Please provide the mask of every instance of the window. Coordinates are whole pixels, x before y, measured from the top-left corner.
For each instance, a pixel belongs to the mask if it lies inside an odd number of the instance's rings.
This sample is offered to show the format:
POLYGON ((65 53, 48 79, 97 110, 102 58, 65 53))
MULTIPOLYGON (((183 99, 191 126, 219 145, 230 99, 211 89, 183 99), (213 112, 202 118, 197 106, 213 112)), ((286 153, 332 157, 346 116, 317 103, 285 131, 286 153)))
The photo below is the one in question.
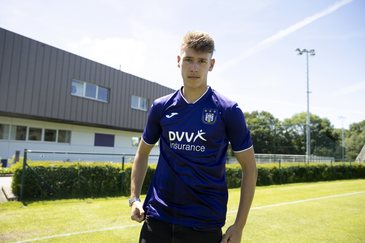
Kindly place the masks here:
POLYGON ((92 84, 86 83, 85 82, 86 87, 85 94, 86 97, 95 99, 96 98, 96 94, 97 86, 92 84))
POLYGON ((15 140, 26 140, 27 128, 26 126, 11 126, 10 139, 15 140))
POLYGON ((147 99, 142 97, 135 96, 133 95, 131 99, 131 108, 140 110, 147 111, 147 99))
POLYGON ((51 129, 45 129, 44 137, 44 141, 49 142, 56 142, 56 140, 57 130, 51 129))
POLYGON ((115 137, 114 135, 107 134, 103 134, 95 133, 94 147, 95 146, 113 147, 114 147, 114 143, 115 137))
POLYGON ((70 143, 71 141, 71 131, 65 130, 59 130, 58 133, 58 140, 56 140, 60 143, 70 143))
POLYGON ((34 128, 30 127, 29 130, 28 140, 33 141, 41 141, 42 139, 42 128, 34 128))
POLYGON ((8 139, 9 137, 10 127, 9 125, 1 124, 0 125, 0 140, 3 139, 8 139))
POLYGON ((77 80, 72 80, 71 91, 72 95, 100 101, 104 102, 108 102, 109 100, 109 89, 89 83, 77 80))
POLYGON ((109 90, 107 89, 108 88, 98 87, 98 95, 97 99, 103 101, 108 102, 109 98, 109 90))
POLYGON ((25 126, 11 125, 0 124, 0 140, 4 139, 5 140, 9 139, 12 140, 20 140, 37 141, 65 143, 70 143, 71 139, 71 131, 65 130, 61 130, 45 128, 45 129, 41 128, 29 127, 25 126))
POLYGON ((72 87, 71 94, 74 95, 79 96, 83 96, 84 92, 84 83, 80 81, 74 80, 72 82, 72 87))

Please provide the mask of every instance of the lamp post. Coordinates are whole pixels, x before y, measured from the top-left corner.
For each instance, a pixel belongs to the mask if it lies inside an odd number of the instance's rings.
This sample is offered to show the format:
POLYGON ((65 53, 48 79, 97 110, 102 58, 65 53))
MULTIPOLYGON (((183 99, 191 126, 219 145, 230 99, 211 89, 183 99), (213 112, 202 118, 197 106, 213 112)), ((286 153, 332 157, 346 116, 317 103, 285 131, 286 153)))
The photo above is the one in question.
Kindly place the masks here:
POLYGON ((308 163, 310 160, 311 149, 310 138, 310 119, 309 100, 309 96, 310 92, 309 87, 309 55, 312 56, 316 55, 315 54, 315 50, 313 49, 309 50, 305 49, 301 49, 297 48, 296 50, 298 53, 298 55, 303 55, 305 52, 306 56, 306 60, 307 74, 307 108, 306 127, 306 162, 308 163))

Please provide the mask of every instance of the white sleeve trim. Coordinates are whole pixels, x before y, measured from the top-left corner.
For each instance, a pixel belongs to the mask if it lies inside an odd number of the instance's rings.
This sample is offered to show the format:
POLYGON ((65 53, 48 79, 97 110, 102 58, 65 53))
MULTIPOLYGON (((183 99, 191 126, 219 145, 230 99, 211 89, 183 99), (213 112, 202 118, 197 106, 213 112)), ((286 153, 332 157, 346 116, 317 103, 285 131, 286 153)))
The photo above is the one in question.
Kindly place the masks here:
POLYGON ((155 144, 151 144, 146 142, 143 138, 143 136, 141 136, 141 140, 146 144, 152 146, 156 145, 155 144))
POLYGON ((232 151, 235 153, 240 153, 248 150, 254 147, 253 146, 252 144, 250 147, 243 150, 237 151, 232 151))

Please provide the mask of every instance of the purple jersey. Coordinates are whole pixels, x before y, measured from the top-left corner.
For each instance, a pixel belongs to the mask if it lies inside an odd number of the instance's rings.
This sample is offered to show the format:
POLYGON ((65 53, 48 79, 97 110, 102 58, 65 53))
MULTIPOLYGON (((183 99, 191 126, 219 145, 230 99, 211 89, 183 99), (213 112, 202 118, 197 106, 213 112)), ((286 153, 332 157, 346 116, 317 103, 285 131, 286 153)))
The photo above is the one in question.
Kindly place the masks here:
POLYGON ((247 127, 243 113, 236 103, 224 97, 209 87, 203 96, 194 103, 188 103, 183 96, 180 89, 172 94, 155 100, 149 112, 147 124, 142 137, 147 144, 154 144, 159 140, 160 154, 156 170, 144 203, 144 207, 147 216, 175 224, 205 229, 222 227, 225 222, 228 194, 225 176, 226 153, 229 141, 231 143, 233 151, 237 152, 246 150, 253 146, 249 131, 247 127))

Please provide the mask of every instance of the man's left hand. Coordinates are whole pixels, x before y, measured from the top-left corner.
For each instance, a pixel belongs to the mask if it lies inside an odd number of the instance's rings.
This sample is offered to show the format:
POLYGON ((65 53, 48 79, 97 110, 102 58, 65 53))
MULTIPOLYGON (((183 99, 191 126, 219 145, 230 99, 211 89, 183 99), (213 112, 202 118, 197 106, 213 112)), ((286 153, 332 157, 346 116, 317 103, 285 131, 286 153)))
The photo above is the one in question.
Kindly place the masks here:
POLYGON ((221 243, 240 243, 241 241, 242 233, 242 229, 238 228, 234 225, 233 225, 229 227, 226 232, 223 236, 221 243))

